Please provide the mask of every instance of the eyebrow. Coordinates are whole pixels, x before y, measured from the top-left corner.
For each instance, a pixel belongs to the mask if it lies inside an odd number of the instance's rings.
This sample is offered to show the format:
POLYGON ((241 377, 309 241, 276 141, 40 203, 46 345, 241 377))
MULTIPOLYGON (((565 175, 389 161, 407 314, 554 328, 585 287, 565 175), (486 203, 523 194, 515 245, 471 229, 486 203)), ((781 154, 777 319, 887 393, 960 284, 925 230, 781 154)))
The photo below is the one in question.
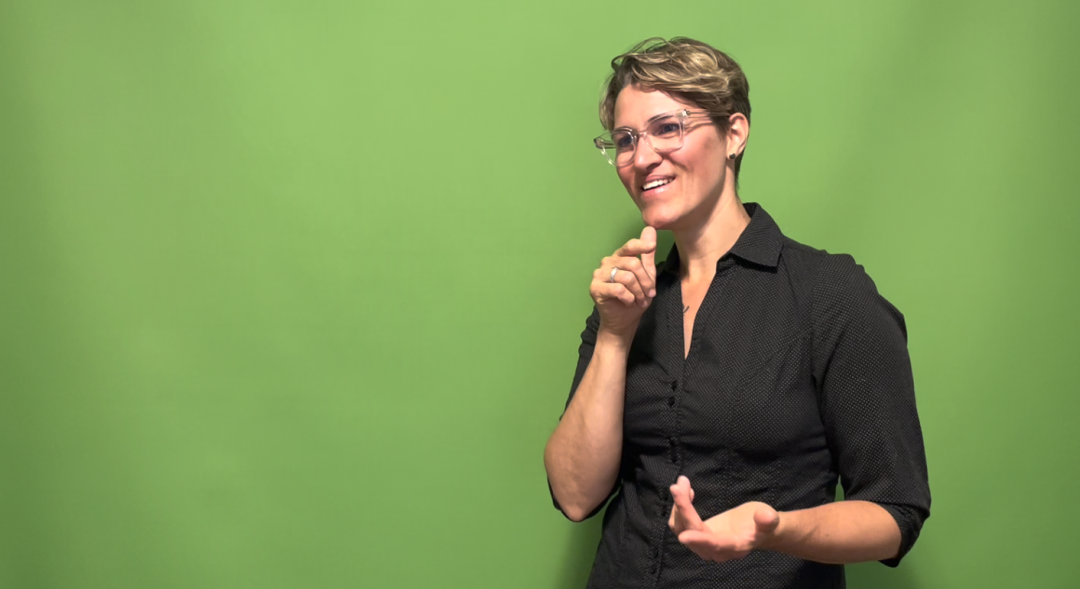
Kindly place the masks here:
MULTIPOLYGON (((655 115, 645 121, 646 128, 651 123, 659 119, 669 116, 673 116, 686 109, 685 108, 682 108, 671 111, 669 111, 655 115)), ((623 130, 629 130, 636 133, 638 131, 632 127, 626 126, 622 126, 612 129, 612 131, 623 130)))

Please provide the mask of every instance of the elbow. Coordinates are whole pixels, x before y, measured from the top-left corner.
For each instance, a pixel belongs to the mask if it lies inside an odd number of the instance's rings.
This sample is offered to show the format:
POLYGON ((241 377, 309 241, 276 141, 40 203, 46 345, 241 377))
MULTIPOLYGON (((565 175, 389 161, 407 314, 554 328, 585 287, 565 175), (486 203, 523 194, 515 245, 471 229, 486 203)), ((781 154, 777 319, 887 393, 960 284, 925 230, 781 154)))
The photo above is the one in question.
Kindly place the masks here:
POLYGON ((592 513, 593 509, 571 496, 567 496, 565 491, 561 493, 556 490, 556 485, 552 483, 552 479, 549 473, 549 487, 555 507, 560 510, 566 518, 575 523, 585 521, 592 513))
POLYGON ((590 511, 587 510, 578 506, 564 506, 560 505, 560 509, 566 518, 575 523, 579 523, 588 518, 590 511))
POLYGON ((564 467, 565 459, 559 455, 550 440, 544 451, 544 463, 550 491, 554 504, 563 514, 566 518, 573 522, 581 522, 595 514, 599 505, 604 501, 605 497, 594 497, 582 485, 588 485, 587 481, 579 481, 564 467))
POLYGON ((586 498, 580 497, 573 498, 569 497, 558 498, 553 492, 553 497, 555 500, 555 505, 563 514, 570 521, 577 523, 581 522, 595 515, 599 510, 602 501, 589 502, 586 498))
POLYGON ((554 505, 566 518, 575 523, 583 521, 591 515, 592 509, 585 505, 581 502, 576 500, 557 484, 557 477, 553 477, 550 468, 548 471, 548 483, 554 505))

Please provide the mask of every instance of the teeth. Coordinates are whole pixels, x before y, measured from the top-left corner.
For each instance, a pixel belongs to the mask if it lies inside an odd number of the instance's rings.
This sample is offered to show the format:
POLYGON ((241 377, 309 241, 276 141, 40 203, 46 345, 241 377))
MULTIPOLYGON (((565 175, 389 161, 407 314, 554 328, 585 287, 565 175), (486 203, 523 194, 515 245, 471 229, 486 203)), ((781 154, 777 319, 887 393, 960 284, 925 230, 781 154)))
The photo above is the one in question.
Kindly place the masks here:
POLYGON ((659 179, 648 183, 643 186, 643 190, 649 190, 669 183, 672 181, 669 179, 659 179))

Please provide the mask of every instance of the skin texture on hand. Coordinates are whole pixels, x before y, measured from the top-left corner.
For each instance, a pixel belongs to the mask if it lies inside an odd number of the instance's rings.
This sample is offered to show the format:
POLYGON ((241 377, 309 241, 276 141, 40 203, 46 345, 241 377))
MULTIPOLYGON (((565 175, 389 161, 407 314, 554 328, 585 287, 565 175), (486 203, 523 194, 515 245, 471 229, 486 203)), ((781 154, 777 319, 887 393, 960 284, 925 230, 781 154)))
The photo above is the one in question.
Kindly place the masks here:
POLYGON ((683 545, 705 560, 721 562, 744 557, 753 550, 767 547, 779 524, 780 516, 771 506, 760 502, 748 502, 703 521, 692 504, 694 492, 686 476, 680 476, 676 484, 670 487, 674 503, 669 525, 683 545))
POLYGON ((601 329, 631 341, 641 317, 655 295, 655 280, 656 276, 655 257, 657 238, 655 227, 645 226, 639 239, 631 239, 612 255, 603 259, 598 269, 594 271, 590 292, 601 318, 601 329))

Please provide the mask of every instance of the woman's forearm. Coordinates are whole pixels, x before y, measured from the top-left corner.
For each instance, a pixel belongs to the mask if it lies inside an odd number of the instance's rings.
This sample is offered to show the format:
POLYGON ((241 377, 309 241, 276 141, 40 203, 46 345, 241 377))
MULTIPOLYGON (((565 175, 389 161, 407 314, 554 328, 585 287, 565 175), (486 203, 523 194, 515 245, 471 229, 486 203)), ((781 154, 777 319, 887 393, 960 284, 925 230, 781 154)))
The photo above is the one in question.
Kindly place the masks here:
POLYGON ((581 521, 606 498, 617 478, 621 458, 623 413, 626 369, 629 343, 625 338, 609 334, 601 329, 597 335, 597 342, 589 365, 562 419, 546 445, 544 458, 545 466, 554 496, 566 515, 574 521, 581 521))
POLYGON ((900 550, 901 534, 895 519, 882 507, 872 502, 851 500, 832 503, 808 509, 780 513, 779 524, 771 540, 763 548, 785 553, 802 559, 831 564, 843 564, 888 559, 896 556, 900 550))

